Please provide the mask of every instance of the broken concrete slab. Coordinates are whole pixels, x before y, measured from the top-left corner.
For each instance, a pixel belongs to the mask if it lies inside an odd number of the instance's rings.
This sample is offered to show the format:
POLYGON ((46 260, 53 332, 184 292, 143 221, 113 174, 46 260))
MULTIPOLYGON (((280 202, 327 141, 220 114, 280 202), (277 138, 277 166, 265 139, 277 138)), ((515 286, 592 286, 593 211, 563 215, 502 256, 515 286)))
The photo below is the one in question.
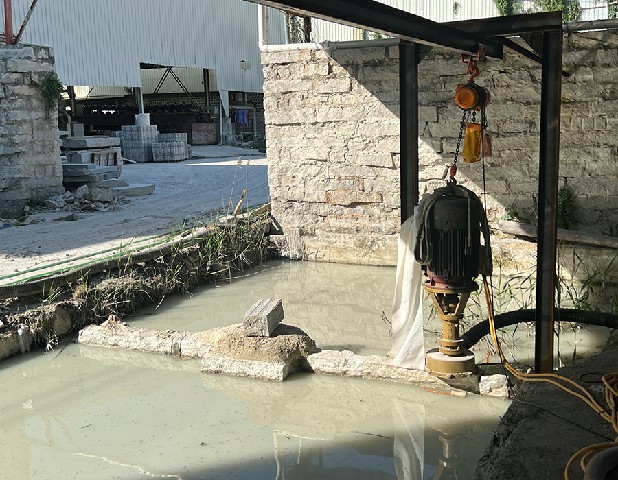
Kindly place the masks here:
POLYGON ((246 376, 263 380, 278 381, 284 380, 288 375, 297 371, 308 371, 308 366, 306 360, 307 356, 318 351, 313 340, 299 328, 284 324, 280 324, 271 337, 245 337, 242 325, 235 325, 224 328, 225 333, 206 355, 202 358, 202 371, 210 373, 222 373, 237 376, 246 376))
POLYGON ((202 357, 202 371, 207 373, 224 374, 235 376, 241 376, 270 381, 283 381, 291 373, 293 373, 293 366, 286 362, 271 362, 256 360, 247 360, 207 354, 202 357))
POLYGON ((244 334, 247 336, 266 337, 270 337, 272 333, 282 321, 284 317, 283 305, 281 299, 261 299, 256 302, 245 314, 243 322, 244 334))
POLYGON ((120 138, 103 136, 87 136, 83 137, 69 137, 63 140, 63 147, 67 149, 103 148, 119 146, 121 145, 120 138))
POLYGON ((112 187, 111 190, 116 193, 120 195, 129 196, 143 196, 152 194, 155 190, 155 185, 151 184, 129 184, 125 186, 112 187))
POLYGON ((170 330, 160 331, 132 328, 112 315, 109 319, 100 325, 91 325, 86 327, 79 332, 78 343, 89 345, 105 347, 115 347, 146 352, 158 353, 191 358, 199 358, 211 348, 208 340, 203 338, 202 333, 196 333, 170 330))
POLYGON ((107 347, 117 347, 132 350, 159 353, 187 358, 202 358, 201 371, 208 373, 220 373, 272 381, 282 381, 291 373, 302 371, 388 381, 419 386, 425 391, 461 397, 466 396, 466 392, 452 387, 425 371, 409 370, 394 366, 390 358, 375 356, 361 356, 349 351, 319 350, 312 339, 299 328, 281 323, 275 330, 272 337, 246 337, 242 323, 198 332, 157 331, 133 328, 111 316, 109 320, 99 326, 91 325, 79 332, 78 342, 82 344, 107 347))
POLYGON ((307 370, 306 356, 317 351, 314 341, 300 329, 286 325, 279 325, 274 337, 267 338, 257 337, 245 337, 241 323, 200 332, 158 331, 132 328, 111 315, 108 320, 99 326, 91 325, 81 330, 78 337, 78 342, 87 345, 122 348, 153 353, 159 353, 188 358, 202 357, 202 371, 240 376, 246 376, 263 380, 282 381, 291 373, 301 370, 307 370))
POLYGON ((107 188, 121 187, 125 187, 129 186, 129 183, 123 180, 121 180, 113 178, 114 179, 110 179, 104 180, 102 181, 97 184, 98 187, 107 188))
POLYGON ((390 381, 398 383, 413 384, 429 391, 434 391, 451 395, 465 397, 467 392, 454 388, 425 371, 407 369, 395 366, 390 358, 375 355, 367 356, 356 355, 353 351, 323 350, 308 356, 307 360, 312 371, 318 373, 390 381))

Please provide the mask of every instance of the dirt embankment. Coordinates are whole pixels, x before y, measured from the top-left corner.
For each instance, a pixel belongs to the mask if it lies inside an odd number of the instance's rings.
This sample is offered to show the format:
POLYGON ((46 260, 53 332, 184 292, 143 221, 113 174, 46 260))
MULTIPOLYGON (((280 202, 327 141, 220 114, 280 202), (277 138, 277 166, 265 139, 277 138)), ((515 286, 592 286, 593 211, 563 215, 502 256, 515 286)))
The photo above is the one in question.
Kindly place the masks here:
POLYGON ((267 236, 270 226, 269 213, 260 213, 226 225, 212 226, 195 232, 185 231, 169 243, 134 255, 129 255, 83 269, 78 269, 55 277, 42 279, 34 283, 0 287, 0 359, 33 348, 53 348, 61 337, 68 335, 91 323, 99 324, 113 314, 121 318, 146 306, 159 303, 166 295, 191 291, 200 285, 228 278, 234 273, 258 264, 269 255, 267 236))

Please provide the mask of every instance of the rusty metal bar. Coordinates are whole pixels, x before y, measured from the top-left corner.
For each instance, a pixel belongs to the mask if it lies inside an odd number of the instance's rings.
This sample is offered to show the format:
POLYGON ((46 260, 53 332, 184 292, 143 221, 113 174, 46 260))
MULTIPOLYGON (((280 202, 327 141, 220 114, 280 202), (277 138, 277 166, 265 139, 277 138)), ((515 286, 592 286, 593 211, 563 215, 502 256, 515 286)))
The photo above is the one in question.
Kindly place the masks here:
POLYGON ((536 309, 535 368, 535 373, 549 373, 553 371, 553 345, 556 287, 557 225, 558 182, 560 135, 561 82, 562 78, 562 28, 543 32, 543 50, 540 131, 540 150, 538 202, 539 217, 538 224, 537 264, 536 309))
POLYGON ((14 43, 13 31, 12 18, 12 0, 4 0, 4 6, 5 28, 5 41, 6 45, 13 45, 14 43))
POLYGON ((39 0, 32 0, 30 7, 27 13, 15 38, 14 42, 16 45, 20 41, 24 31, 36 6, 38 1, 39 0))
POLYGON ((418 203, 419 191, 418 116, 418 78, 417 45, 413 43, 401 42, 399 46, 400 70, 400 186, 401 224, 413 214, 414 206, 418 203))

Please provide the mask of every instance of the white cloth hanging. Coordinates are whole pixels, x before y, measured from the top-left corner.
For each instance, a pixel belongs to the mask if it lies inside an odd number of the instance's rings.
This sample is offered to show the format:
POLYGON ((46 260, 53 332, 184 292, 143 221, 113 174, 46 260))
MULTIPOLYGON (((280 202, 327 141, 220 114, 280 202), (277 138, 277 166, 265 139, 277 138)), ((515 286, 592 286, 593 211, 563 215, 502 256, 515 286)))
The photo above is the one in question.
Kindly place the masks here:
POLYGON ((425 370, 425 358, 422 303, 423 294, 421 265, 415 261, 414 252, 417 228, 416 214, 419 207, 415 207, 414 215, 409 218, 402 224, 398 244, 398 255, 395 292, 393 303, 392 324, 392 346, 388 356, 393 357, 393 364, 403 368, 425 370))

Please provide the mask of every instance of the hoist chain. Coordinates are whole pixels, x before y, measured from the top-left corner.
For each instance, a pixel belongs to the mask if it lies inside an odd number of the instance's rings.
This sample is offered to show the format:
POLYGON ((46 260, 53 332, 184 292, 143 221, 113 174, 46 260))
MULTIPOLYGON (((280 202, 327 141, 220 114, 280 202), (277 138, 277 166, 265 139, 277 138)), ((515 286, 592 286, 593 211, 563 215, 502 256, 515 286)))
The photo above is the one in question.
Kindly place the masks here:
POLYGON ((449 172, 449 177, 448 182, 454 182, 456 183, 454 178, 457 171, 457 166, 459 153, 463 136, 465 130, 466 122, 466 118, 468 114, 468 111, 464 110, 460 124, 460 128, 456 146, 454 158, 453 163, 450 167, 449 172))

